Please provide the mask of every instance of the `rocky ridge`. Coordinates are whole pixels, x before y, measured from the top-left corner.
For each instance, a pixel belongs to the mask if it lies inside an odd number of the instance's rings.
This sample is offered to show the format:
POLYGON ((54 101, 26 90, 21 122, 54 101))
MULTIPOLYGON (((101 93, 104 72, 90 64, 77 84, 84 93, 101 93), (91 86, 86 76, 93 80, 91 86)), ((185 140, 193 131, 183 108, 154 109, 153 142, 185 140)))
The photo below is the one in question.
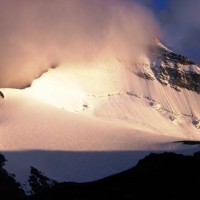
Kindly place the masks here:
POLYGON ((168 85, 178 91, 181 91, 181 89, 185 89, 193 91, 197 93, 198 94, 200 94, 200 66, 187 58, 181 55, 179 55, 170 50, 163 45, 156 39, 154 43, 154 44, 149 47, 149 55, 148 57, 150 61, 148 65, 143 63, 144 67, 145 68, 135 74, 144 79, 153 81, 156 80, 160 82, 160 83, 164 85, 168 85))

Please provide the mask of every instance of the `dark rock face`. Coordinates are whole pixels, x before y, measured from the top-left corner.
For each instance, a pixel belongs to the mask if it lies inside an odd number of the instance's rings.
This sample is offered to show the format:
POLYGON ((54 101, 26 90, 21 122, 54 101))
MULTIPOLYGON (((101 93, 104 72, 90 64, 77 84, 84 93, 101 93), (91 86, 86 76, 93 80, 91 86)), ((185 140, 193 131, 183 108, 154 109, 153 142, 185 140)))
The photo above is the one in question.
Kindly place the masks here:
POLYGON ((94 182, 86 183, 61 183, 56 185, 50 189, 44 191, 39 194, 30 197, 30 199, 35 200, 45 199, 52 200, 56 199, 85 200, 100 200, 121 199, 125 200, 140 199, 171 199, 178 198, 176 199, 184 198, 195 199, 195 195, 199 196, 200 173, 199 169, 200 165, 200 160, 199 153, 195 153, 194 156, 185 156, 172 153, 164 153, 162 154, 151 154, 139 162, 138 165, 129 170, 94 182))
POLYGON ((187 58, 181 55, 176 54, 170 51, 167 51, 166 49, 159 47, 157 47, 158 52, 159 50, 160 55, 157 56, 161 57, 165 62, 171 61, 169 60, 173 60, 175 63, 179 63, 185 65, 194 65, 196 64, 187 58))
POLYGON ((28 181, 32 189, 32 192, 36 194, 42 191, 42 190, 51 188, 52 186, 56 184, 56 181, 53 180, 48 178, 49 177, 44 176, 40 171, 33 167, 31 167, 31 174, 28 181))
POLYGON ((180 55, 178 55, 172 52, 160 48, 159 47, 157 51, 158 53, 158 58, 156 59, 161 59, 159 60, 163 61, 164 65, 158 65, 160 66, 155 65, 151 68, 156 78, 160 83, 164 84, 168 83, 173 88, 179 91, 181 90, 178 88, 183 88, 194 91, 195 92, 200 93, 200 73, 197 73, 191 70, 192 71, 186 71, 182 69, 180 65, 187 65, 189 69, 191 64, 192 65, 197 68, 199 68, 199 66, 194 64, 193 62, 186 58, 180 55))
POLYGON ((21 188, 19 182, 18 184, 14 178, 14 175, 8 173, 3 167, 5 164, 6 160, 4 156, 0 154, 0 199, 9 200, 19 199, 21 200, 25 199, 25 194, 23 190, 21 188))
POLYGON ((155 80, 150 74, 143 72, 138 72, 137 75, 142 78, 144 79, 151 80, 155 80))
POLYGON ((4 96, 3 92, 0 91, 0 94, 1 98, 4 98, 4 96))
MULTIPOLYGON (((51 200, 64 200, 68 199, 73 200, 100 200, 121 199, 125 200, 140 199, 161 199, 165 200, 178 198, 176 199, 196 199, 199 195, 200 173, 200 152, 196 152, 193 156, 186 156, 173 153, 166 153, 158 154, 152 153, 143 159, 134 167, 128 170, 106 178, 92 182, 84 183, 55 183, 55 185, 49 186, 49 179, 43 175, 35 168, 31 167, 31 176, 29 182, 35 192, 35 195, 26 196, 20 188, 20 185, 15 182, 14 178, 7 173, 2 167, 6 159, 2 156, 0 156, 0 198, 6 200, 18 199, 21 200, 42 200, 46 199, 51 200)), ((188 142, 186 141, 178 141, 181 142, 188 142)), ((199 143, 199 140, 194 144, 199 143)))
POLYGON ((166 83, 170 84, 171 87, 179 91, 181 90, 178 88, 183 88, 194 91, 195 92, 199 94, 200 92, 200 73, 195 72, 200 69, 200 67, 193 62, 183 56, 179 55, 160 47, 157 47, 157 59, 161 59, 159 60, 165 64, 163 66, 162 64, 158 66, 156 65, 152 67, 152 71, 153 71, 155 76, 160 83, 166 83), (196 71, 190 70, 186 71, 182 68, 186 65, 189 70, 192 66, 197 69, 196 71))
POLYGON ((200 129, 200 120, 196 119, 192 119, 194 120, 192 122, 194 126, 198 129, 200 129))
POLYGON ((176 68, 172 68, 159 66, 159 67, 156 66, 152 68, 153 71, 155 76, 160 83, 165 85, 166 83, 170 84, 170 86, 178 91, 180 91, 180 89, 178 88, 183 88, 194 91, 195 92, 199 94, 200 94, 200 74, 196 74, 192 72, 183 72, 176 68))
MULTIPOLYGON (((178 91, 182 88, 193 91, 199 94, 200 94, 200 66, 191 61, 187 58, 183 56, 176 54, 171 51, 167 49, 166 49, 157 43, 149 48, 150 54, 154 55, 154 59, 151 59, 152 63, 151 62, 151 66, 149 66, 149 70, 152 71, 155 77, 160 83, 164 85, 168 85, 168 84, 173 88, 178 91)), ((150 80, 154 80, 150 74, 146 73, 137 73, 138 76, 145 79, 150 80)))
MULTIPOLYGON (((200 143, 200 141, 194 141, 186 140, 184 141, 177 141, 174 143, 182 143, 188 145, 199 145, 200 143)), ((198 154, 199 153, 200 155, 200 152, 196 153, 198 154)))

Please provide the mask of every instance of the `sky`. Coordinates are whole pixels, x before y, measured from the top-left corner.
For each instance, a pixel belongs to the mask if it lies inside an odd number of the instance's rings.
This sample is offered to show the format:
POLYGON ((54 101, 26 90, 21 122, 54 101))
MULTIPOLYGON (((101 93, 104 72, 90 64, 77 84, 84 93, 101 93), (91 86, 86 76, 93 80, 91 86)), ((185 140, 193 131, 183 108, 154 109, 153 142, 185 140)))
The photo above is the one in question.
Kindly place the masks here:
POLYGON ((200 64, 200 6, 200 0, 137 0, 144 5, 154 13, 156 20, 158 20, 163 36, 161 40, 166 46, 170 48, 177 53, 183 55, 200 64))

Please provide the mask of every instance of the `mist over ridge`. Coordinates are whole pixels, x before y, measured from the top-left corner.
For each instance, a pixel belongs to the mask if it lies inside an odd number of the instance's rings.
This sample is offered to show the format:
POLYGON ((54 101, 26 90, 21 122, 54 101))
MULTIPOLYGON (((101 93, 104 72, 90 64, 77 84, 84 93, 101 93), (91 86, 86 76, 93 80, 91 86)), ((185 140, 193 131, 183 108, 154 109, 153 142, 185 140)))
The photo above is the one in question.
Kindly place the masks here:
POLYGON ((106 1, 90 0, 77 0, 69 1, 59 0, 55 1, 39 0, 35 1, 27 0, 23 0, 19 1, 15 0, 5 1, 7 0, 0 0, 0 7, 0 87, 13 87, 20 88, 30 84, 32 80, 44 71, 53 65, 63 63, 72 68, 74 63, 100 62, 104 60, 119 58, 130 60, 134 60, 139 55, 146 50, 146 47, 152 35, 160 34, 159 28, 152 14, 145 8, 133 2, 120 0, 110 0, 106 1))

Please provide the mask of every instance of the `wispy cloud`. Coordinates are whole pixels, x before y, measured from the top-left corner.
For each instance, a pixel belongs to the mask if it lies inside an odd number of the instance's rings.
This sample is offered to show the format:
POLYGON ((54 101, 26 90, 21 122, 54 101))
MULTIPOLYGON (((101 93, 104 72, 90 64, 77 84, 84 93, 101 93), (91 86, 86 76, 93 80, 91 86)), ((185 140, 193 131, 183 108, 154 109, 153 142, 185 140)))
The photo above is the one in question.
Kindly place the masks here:
POLYGON ((43 70, 55 63, 68 62, 89 62, 97 59, 101 60, 103 58, 107 59, 117 57, 122 57, 128 59, 133 58, 140 51, 144 50, 146 44, 149 40, 149 37, 159 30, 157 25, 152 15, 148 10, 129 0, 108 0, 104 1, 94 0, 75 0, 71 1, 57 0, 8 0, 0 0, 0 87, 22 87, 27 84, 43 70))

